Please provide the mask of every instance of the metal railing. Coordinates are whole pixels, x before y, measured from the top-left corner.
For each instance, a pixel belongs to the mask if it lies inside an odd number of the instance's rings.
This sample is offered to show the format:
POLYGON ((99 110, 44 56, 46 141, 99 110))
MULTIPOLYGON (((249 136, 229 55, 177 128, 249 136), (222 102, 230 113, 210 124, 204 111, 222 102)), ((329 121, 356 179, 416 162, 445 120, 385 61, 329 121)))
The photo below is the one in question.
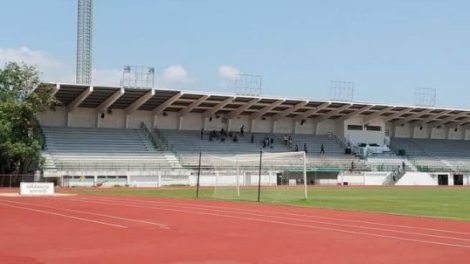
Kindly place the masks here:
POLYGON ((169 145, 168 140, 166 139, 158 128, 154 128, 154 130, 153 130, 156 136, 155 139, 158 140, 159 144, 162 148, 162 150, 170 150, 170 147, 173 147, 169 145))
POLYGON ((138 171, 159 170, 164 169, 172 169, 172 166, 165 162, 161 163, 154 163, 152 162, 146 163, 118 162, 105 164, 102 162, 70 162, 64 163, 66 162, 55 161, 55 170, 64 171, 71 171, 75 170, 84 171, 138 171))
POLYGON ((144 134, 147 138, 147 139, 151 141, 155 149, 160 149, 160 147, 155 137, 151 132, 144 122, 141 122, 141 126, 140 127, 144 134))

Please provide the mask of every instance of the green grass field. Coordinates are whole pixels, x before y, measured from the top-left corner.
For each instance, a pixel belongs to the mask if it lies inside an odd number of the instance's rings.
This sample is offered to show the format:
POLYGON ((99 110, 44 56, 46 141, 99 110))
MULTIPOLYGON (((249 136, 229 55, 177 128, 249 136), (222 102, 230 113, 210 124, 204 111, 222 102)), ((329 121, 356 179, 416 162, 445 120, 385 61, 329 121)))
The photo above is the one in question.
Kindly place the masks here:
MULTIPOLYGON (((470 188, 460 187, 358 187, 309 187, 309 200, 302 199, 303 188, 271 188, 263 187, 261 191, 261 202, 298 206, 356 211, 381 212, 385 213, 431 217, 470 221, 470 188)), ((149 189, 114 188, 102 189, 78 189, 73 191, 77 193, 95 195, 114 195, 160 197, 182 198, 195 199, 195 188, 171 188, 149 189)), ((215 199, 251 201, 255 202, 257 198, 257 188, 242 189, 240 199, 236 199, 235 190, 231 189, 214 190, 210 188, 201 188, 200 193, 200 199, 215 199)))

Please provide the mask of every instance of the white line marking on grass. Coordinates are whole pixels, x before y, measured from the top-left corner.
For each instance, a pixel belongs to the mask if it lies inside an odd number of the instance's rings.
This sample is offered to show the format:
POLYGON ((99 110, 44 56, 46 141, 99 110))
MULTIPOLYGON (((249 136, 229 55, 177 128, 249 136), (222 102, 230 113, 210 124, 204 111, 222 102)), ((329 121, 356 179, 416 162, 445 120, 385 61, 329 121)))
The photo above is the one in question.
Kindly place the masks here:
POLYGON ((142 220, 136 219, 127 218, 123 217, 104 214, 91 212, 72 209, 65 208, 61 207, 54 207, 43 205, 24 203, 12 201, 8 201, 8 202, 25 205, 34 206, 51 209, 62 210, 84 214, 99 216, 100 216, 113 219, 122 220, 130 222, 134 222, 146 224, 156 226, 163 229, 171 229, 165 224, 159 223, 142 220))
MULTIPOLYGON (((281 216, 262 214, 261 211, 257 211, 257 213, 239 212, 233 212, 229 207, 222 209, 199 208, 197 209, 203 210, 224 213, 232 213, 253 216, 269 218, 274 218, 284 220, 294 221, 308 223, 313 223, 332 226, 341 227, 363 229, 402 234, 420 236, 430 237, 442 239, 455 240, 461 241, 470 242, 470 239, 462 238, 458 237, 446 236, 424 233, 412 232, 392 229, 388 229, 375 227, 371 227, 358 225, 346 224, 333 223, 316 220, 312 220, 301 218, 296 218, 281 216)), ((177 208, 193 210, 195 207, 192 206, 174 205, 163 204, 158 206, 176 207, 177 208)), ((107 199, 107 201, 115 202, 117 203, 122 201, 107 199)), ((140 205, 136 202, 128 201, 127 204, 135 204, 140 205)))
POLYGON ((126 226, 115 224, 108 223, 90 219, 79 217, 72 216, 48 211, 30 208, 8 204, 0 204, 1 206, 5 206, 20 209, 46 214, 64 217, 67 218, 78 220, 104 225, 112 227, 123 228, 127 228, 127 226, 126 226))
POLYGON ((237 216, 212 213, 196 211, 182 210, 178 209, 171 209, 163 207, 154 206, 150 206, 132 205, 130 204, 109 202, 107 203, 99 201, 88 200, 81 198, 79 201, 87 203, 92 203, 108 205, 121 206, 158 210, 170 211, 174 212, 194 214, 208 215, 221 217, 251 221, 290 226, 300 227, 304 228, 317 230, 332 231, 349 234, 375 237, 384 238, 391 240, 397 240, 414 242, 419 243, 429 244, 454 247, 470 249, 470 245, 466 245, 440 242, 428 240, 407 238, 394 236, 363 232, 356 231, 346 230, 335 228, 322 227, 300 224, 291 223, 280 221, 268 220, 256 218, 237 216))

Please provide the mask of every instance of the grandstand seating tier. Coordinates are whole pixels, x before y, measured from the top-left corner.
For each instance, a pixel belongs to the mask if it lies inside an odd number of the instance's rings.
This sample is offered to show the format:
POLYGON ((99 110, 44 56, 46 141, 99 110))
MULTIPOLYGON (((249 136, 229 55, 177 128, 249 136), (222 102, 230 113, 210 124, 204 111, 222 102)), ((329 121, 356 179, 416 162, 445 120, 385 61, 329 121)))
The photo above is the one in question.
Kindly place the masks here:
POLYGON ((47 145, 47 148, 43 155, 46 159, 45 169, 74 170, 141 170, 163 168, 177 168, 181 167, 179 163, 172 153, 156 150, 152 143, 145 135, 143 131, 138 129, 113 129, 91 128, 49 127, 43 127, 47 145))

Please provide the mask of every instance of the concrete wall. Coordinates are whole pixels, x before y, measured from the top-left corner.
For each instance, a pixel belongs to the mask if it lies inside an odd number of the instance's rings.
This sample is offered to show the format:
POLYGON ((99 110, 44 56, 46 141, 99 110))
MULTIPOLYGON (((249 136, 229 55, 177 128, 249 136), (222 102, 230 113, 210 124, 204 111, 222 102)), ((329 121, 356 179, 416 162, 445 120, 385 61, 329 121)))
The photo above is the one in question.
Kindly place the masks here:
POLYGON ((228 131, 237 132, 239 132, 242 126, 244 126, 244 131, 246 132, 250 132, 251 127, 250 129, 251 122, 250 118, 247 116, 241 116, 236 118, 228 120, 228 131))
MULTIPOLYGON (((205 118, 204 121, 204 130, 209 131, 215 130, 216 131, 220 131, 223 127, 223 129, 227 129, 227 124, 222 117, 217 118, 213 117, 212 120, 209 118, 205 118)), ((195 128, 194 130, 196 130, 195 128)))
POLYGON ((112 114, 105 114, 104 118, 101 118, 101 116, 97 114, 98 121, 99 123, 99 127, 110 128, 121 128, 125 127, 125 120, 124 118, 125 110, 116 109, 112 111, 112 114))
POLYGON ((336 121, 334 120, 326 120, 317 124, 316 134, 321 135, 325 135, 329 133, 335 133, 336 129, 336 121))
POLYGON ((70 127, 96 127, 96 121, 97 117, 95 109, 89 108, 77 108, 76 110, 68 114, 68 123, 70 127))
POLYGON ((66 120, 67 116, 66 111, 64 107, 56 107, 55 111, 51 110, 41 113, 37 116, 41 124, 45 126, 57 126, 59 127, 66 126, 66 120))
POLYGON ((412 136, 412 132, 413 130, 410 124, 405 124, 403 125, 395 126, 395 134, 394 132, 395 137, 400 138, 411 138, 412 136))
POLYGON ((152 123, 153 117, 147 113, 149 112, 147 111, 135 111, 135 112, 128 116, 129 117, 124 116, 125 120, 127 118, 127 128, 133 129, 140 128, 141 123, 144 122, 148 128, 152 127, 152 123))
POLYGON ((390 172, 366 172, 362 173, 340 173, 338 176, 337 182, 341 184, 356 185, 384 185, 385 182, 390 174, 390 172))
POLYGON ((182 126, 179 128, 182 130, 200 130, 203 128, 204 122, 204 117, 200 114, 190 113, 183 117, 183 121, 181 123, 182 126))
POLYGON ((461 140, 465 139, 465 129, 459 128, 458 127, 456 132, 454 127, 453 129, 452 127, 448 129, 447 128, 447 133, 448 137, 446 138, 453 140, 461 140))
POLYGON ((157 116, 155 124, 155 127, 161 129, 171 129, 173 130, 178 129, 178 118, 177 113, 170 112, 169 111, 165 117, 165 115, 161 115, 157 116))
POLYGON ((310 119, 311 120, 306 120, 302 126, 300 121, 298 121, 294 122, 294 133, 299 134, 315 134, 316 130, 316 124, 310 119))
MULTIPOLYGON (((308 118, 303 125, 291 118, 283 118, 275 122, 270 118, 251 120, 250 116, 242 116, 229 120, 222 117, 209 119, 198 113, 190 113, 180 119, 179 113, 169 112, 154 117, 150 111, 136 111, 128 116, 124 110, 113 109, 111 114, 107 113, 103 117, 92 108, 78 108, 69 113, 65 107, 57 107, 55 111, 49 110, 38 115, 41 124, 48 126, 92 127, 115 128, 138 128, 143 121, 149 128, 154 127, 161 129, 199 130, 203 127, 206 131, 225 129, 236 132, 240 131, 240 127, 244 125, 244 132, 291 134, 312 134, 325 135, 329 133, 335 133, 338 137, 357 143, 376 143, 380 145, 384 144, 386 124, 381 120, 375 120, 368 122, 369 125, 380 126, 382 131, 347 131, 347 125, 365 125, 363 118, 352 118, 345 121, 327 120, 317 123, 308 118)), ((470 140, 470 130, 460 128, 456 131, 452 128, 431 128, 425 125, 421 131, 417 125, 406 124, 402 126, 396 126, 391 132, 395 137, 434 138, 447 138, 457 140, 463 139, 470 140)), ((390 130, 394 128, 389 125, 390 130)))
POLYGON ((438 128, 436 127, 432 128, 431 127, 430 135, 431 133, 431 138, 436 139, 446 139, 447 137, 447 128, 443 127, 438 128))
POLYGON ((357 118, 352 118, 344 121, 343 130, 345 140, 354 144, 363 143, 374 143, 380 145, 384 145, 385 139, 385 123, 380 120, 373 120, 365 123, 361 117, 355 117, 357 118), (363 131, 355 130, 348 130, 348 125, 359 125, 363 126, 363 131), (381 130, 379 131, 370 131, 366 130, 365 125, 375 126, 379 126, 381 130))
POLYGON ((437 178, 437 176, 429 173, 419 172, 406 172, 395 185, 429 185, 434 186, 438 185, 437 178))
POLYGON ((273 131, 274 133, 285 134, 289 134, 294 133, 294 120, 289 118, 290 119, 285 118, 287 119, 282 119, 277 121, 273 121, 275 122, 275 127, 273 127, 273 131))
POLYGON ((266 120, 259 119, 252 121, 252 124, 251 131, 255 133, 271 133, 272 131, 273 120, 269 117, 268 117, 264 119, 266 120))

